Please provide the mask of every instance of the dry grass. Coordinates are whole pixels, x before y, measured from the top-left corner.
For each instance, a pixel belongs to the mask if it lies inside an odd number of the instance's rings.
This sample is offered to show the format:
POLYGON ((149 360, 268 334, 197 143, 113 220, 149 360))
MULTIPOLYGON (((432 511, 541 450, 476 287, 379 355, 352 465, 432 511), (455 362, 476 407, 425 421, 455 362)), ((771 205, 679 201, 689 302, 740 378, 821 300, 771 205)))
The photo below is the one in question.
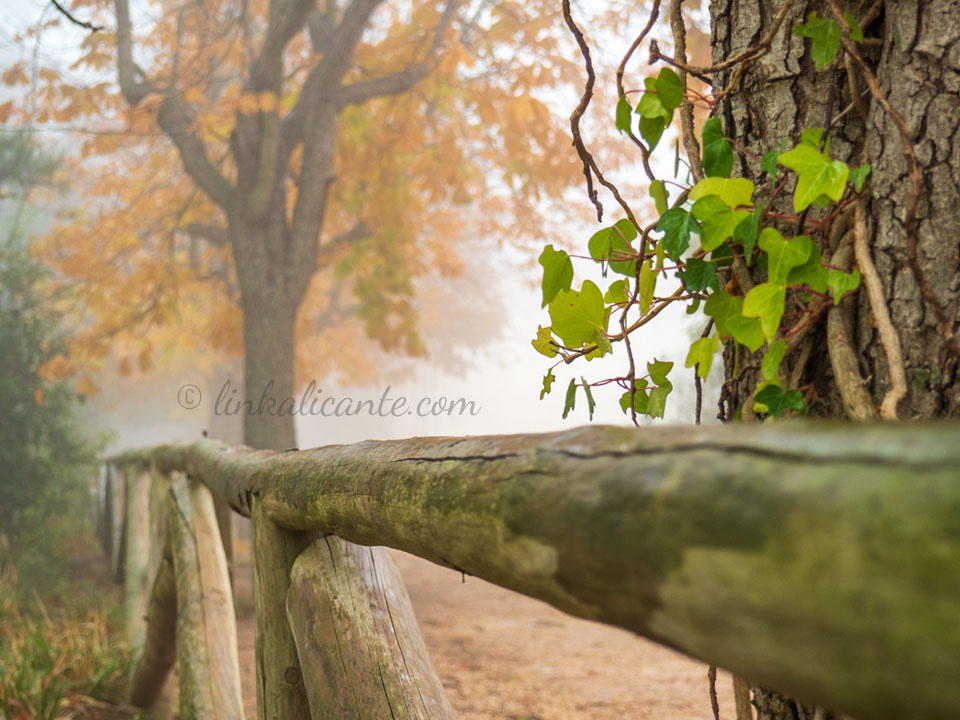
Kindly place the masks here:
MULTIPOLYGON (((117 622, 119 605, 117 598, 97 588, 96 577, 78 577, 71 571, 66 580, 61 566, 55 576, 36 577, 36 571, 30 571, 30 577, 21 577, 14 562, 0 560, 0 720, 125 719, 137 717, 136 711, 122 705, 130 670, 130 658, 117 622)), ((78 565, 60 562, 75 571, 78 565)))

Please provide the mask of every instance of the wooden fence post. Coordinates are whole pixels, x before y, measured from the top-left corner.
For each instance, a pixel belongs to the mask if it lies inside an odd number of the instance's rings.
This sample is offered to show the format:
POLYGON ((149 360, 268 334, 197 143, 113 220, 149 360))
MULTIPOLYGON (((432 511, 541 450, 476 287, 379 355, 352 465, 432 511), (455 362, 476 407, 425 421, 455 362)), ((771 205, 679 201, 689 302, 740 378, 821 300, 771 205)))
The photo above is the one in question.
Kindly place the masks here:
POLYGON ((114 482, 116 474, 116 465, 107 464, 105 473, 103 503, 103 530, 102 543, 108 567, 111 571, 114 567, 114 523, 115 507, 114 482))
POLYGON ((286 601, 287 613, 304 670, 304 680, 313 720, 366 720, 374 718, 433 720, 455 720, 456 716, 447 699, 424 642, 400 573, 386 548, 357 546, 330 535, 313 542, 296 560, 286 601))
POLYGON ((177 650, 180 690, 180 717, 184 720, 243 720, 235 614, 225 556, 220 538, 212 496, 206 486, 182 476, 172 481, 167 510, 167 526, 176 577, 177 611, 177 650))
POLYGON ((290 572, 294 562, 311 540, 310 534, 283 529, 275 525, 263 512, 258 498, 254 495, 251 499, 251 514, 253 534, 255 612, 256 620, 255 652, 257 668, 257 708, 258 720, 310 720, 311 716, 303 682, 303 675, 296 646, 285 612, 285 601, 290 582, 290 572))
POLYGON ((142 650, 146 629, 146 616, 152 578, 150 574, 150 547, 151 543, 150 508, 151 474, 147 471, 130 467, 125 474, 125 524, 126 548, 124 587, 125 616, 128 642, 132 653, 136 656, 142 650))

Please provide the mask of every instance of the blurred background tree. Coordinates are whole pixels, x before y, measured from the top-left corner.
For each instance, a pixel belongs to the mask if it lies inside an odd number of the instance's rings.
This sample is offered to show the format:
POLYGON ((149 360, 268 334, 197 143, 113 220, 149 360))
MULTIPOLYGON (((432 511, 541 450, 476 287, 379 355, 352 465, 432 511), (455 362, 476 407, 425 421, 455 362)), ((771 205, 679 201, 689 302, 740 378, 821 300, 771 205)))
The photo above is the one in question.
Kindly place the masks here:
POLYGON ((72 384, 55 379, 57 360, 65 360, 66 344, 59 323, 60 315, 43 289, 48 272, 27 253, 27 229, 38 218, 27 207, 28 196, 39 187, 50 184, 59 159, 21 135, 0 135, 0 261, 0 407, 3 414, 0 431, 0 535, 5 536, 11 550, 53 539, 56 529, 70 530, 73 524, 51 523, 52 517, 69 509, 75 518, 78 504, 85 507, 89 502, 89 484, 97 447, 83 429, 76 412, 82 399, 72 384))

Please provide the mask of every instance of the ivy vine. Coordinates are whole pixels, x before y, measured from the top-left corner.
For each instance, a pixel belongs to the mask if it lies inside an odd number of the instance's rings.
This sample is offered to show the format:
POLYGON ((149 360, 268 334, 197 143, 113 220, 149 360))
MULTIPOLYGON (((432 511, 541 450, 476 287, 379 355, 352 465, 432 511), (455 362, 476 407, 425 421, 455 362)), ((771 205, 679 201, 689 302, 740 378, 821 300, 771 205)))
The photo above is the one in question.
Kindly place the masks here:
MULTIPOLYGON (((644 228, 624 217, 594 233, 585 243, 589 259, 547 245, 540 254, 542 302, 551 322, 538 327, 533 348, 555 361, 543 379, 541 399, 551 392, 559 366, 610 355, 618 342, 626 345, 629 367, 625 375, 590 382, 583 377, 569 379, 562 416, 566 418, 582 396, 591 420, 596 405, 591 387, 615 383, 623 389, 619 406, 636 422, 639 415, 662 419, 673 386, 670 379, 673 363, 651 358, 645 365, 646 373, 637 370, 629 338, 670 304, 687 303, 687 314, 701 315, 706 322, 702 335, 691 343, 684 363, 702 380, 708 377, 716 355, 724 345, 742 346, 754 353, 763 349, 761 376, 753 394, 753 411, 777 418, 788 411, 806 413, 808 401, 802 388, 790 388, 779 370, 790 340, 860 285, 860 273, 829 263, 829 230, 834 220, 860 198, 871 169, 868 163, 854 169, 831 156, 829 138, 822 128, 806 129, 798 143, 759 149, 739 147, 726 136, 720 117, 706 119, 700 134, 702 178, 680 177, 681 161, 677 143, 671 179, 655 177, 648 162, 678 110, 705 102, 712 110, 715 101, 687 90, 684 73, 664 66, 656 76, 644 78, 642 90, 623 92, 615 108, 615 126, 640 146, 649 180, 649 192, 659 217, 644 228), (575 283, 574 258, 603 265, 604 277, 615 276, 604 289, 588 279, 575 283), (738 152, 766 173, 760 188, 747 178, 731 177, 738 152), (792 189, 793 215, 773 214, 770 202, 792 189), (674 276, 680 286, 667 297, 658 297, 656 289, 674 276), (826 208, 822 221, 806 221, 810 206, 826 208), (786 238, 775 225, 800 228, 804 232, 786 238), (745 268, 759 268, 763 282, 754 284, 745 268)), ((812 14, 793 33, 810 41, 810 54, 818 68, 832 64, 843 39, 862 41, 862 32, 852 16, 844 14, 846 37, 837 21, 812 14)), ((568 24, 580 36, 565 7, 568 24)), ((579 114, 572 120, 577 138, 579 114)), ((580 116, 590 94, 578 109, 580 116)))

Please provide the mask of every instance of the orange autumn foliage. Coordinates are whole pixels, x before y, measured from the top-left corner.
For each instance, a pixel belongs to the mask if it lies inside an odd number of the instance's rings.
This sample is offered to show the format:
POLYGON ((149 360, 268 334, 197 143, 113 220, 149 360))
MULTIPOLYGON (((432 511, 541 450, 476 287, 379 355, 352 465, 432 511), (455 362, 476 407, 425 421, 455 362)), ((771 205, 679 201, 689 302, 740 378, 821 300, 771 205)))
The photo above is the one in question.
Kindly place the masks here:
MULTIPOLYGON (((552 2, 453 3, 453 19, 445 18, 449 3, 412 1, 380 3, 357 44, 343 86, 389 77, 426 65, 426 72, 404 92, 380 94, 344 107, 337 122, 335 177, 323 217, 317 266, 297 319, 299 345, 333 351, 331 346, 369 348, 368 337, 385 348, 421 354, 431 329, 417 323, 417 279, 437 274, 451 279, 471 270, 473 255, 489 250, 490 242, 530 242, 547 223, 562 222, 561 193, 580 182, 581 170, 569 147, 569 125, 548 104, 559 88, 580 85, 580 62, 552 2), (362 238, 339 244, 332 240, 361 224, 367 231, 362 238)), ((238 122, 276 117, 282 124, 294 112, 310 73, 319 64, 322 24, 301 23, 283 48, 281 92, 252 88, 253 67, 265 53, 271 12, 283 5, 275 1, 181 3, 162 0, 134 8, 133 51, 138 77, 149 78, 153 88, 130 107, 117 85, 117 24, 112 0, 77 0, 71 7, 107 30, 82 36, 80 54, 68 68, 41 66, 33 79, 23 62, 7 69, 0 78, 6 84, 32 83, 32 101, 3 111, 26 123, 67 125, 81 130, 70 170, 74 187, 82 190, 82 206, 38 243, 37 251, 81 303, 69 361, 61 372, 99 366, 112 350, 120 360, 122 373, 151 366, 147 358, 171 347, 241 353, 242 313, 238 307, 237 273, 224 211, 198 185, 157 120, 163 101, 172 96, 188 117, 186 132, 200 141, 211 166, 232 185, 243 185, 235 159, 238 122)), ((282 187, 287 219, 292 222, 301 188, 303 146, 290 153, 282 187)), ((316 354, 298 357, 301 372, 315 373, 316 354)), ((325 364, 346 373, 356 362, 325 364)))

